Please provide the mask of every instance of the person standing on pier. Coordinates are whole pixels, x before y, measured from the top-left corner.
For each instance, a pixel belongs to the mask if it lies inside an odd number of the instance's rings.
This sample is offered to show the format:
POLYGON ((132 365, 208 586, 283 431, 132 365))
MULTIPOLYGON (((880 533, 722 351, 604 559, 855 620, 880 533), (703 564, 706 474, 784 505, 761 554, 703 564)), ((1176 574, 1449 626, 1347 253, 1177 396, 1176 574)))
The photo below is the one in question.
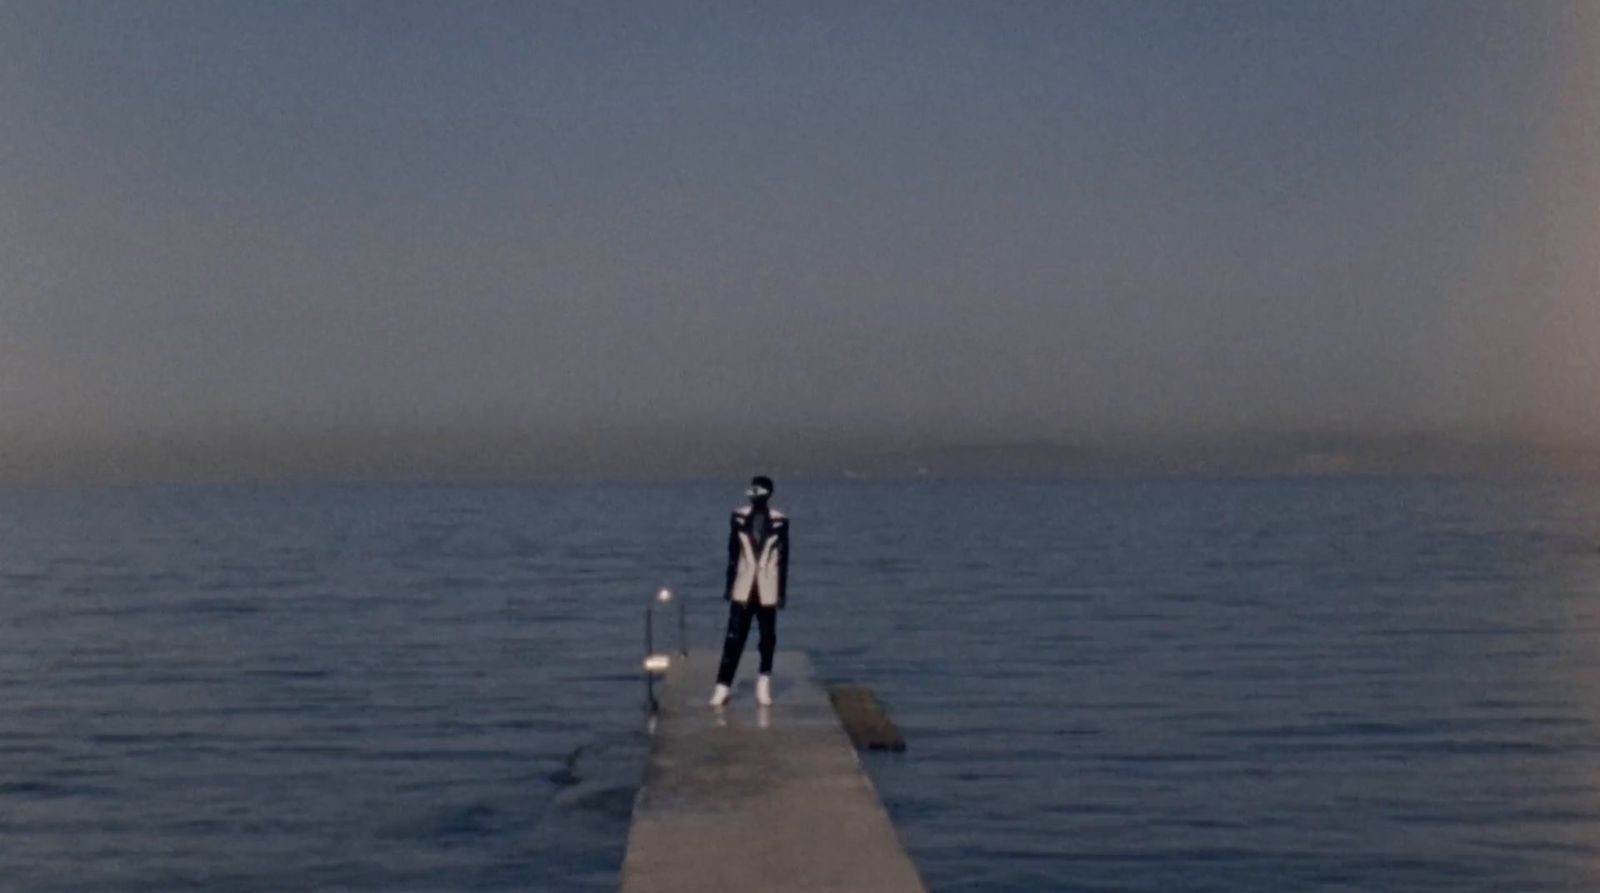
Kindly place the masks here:
POLYGON ((771 705, 771 673, 776 644, 776 616, 785 605, 789 550, 789 518, 768 504, 775 485, 769 476, 754 476, 746 493, 750 503, 732 512, 724 597, 730 604, 730 613, 716 685, 709 703, 716 708, 727 703, 753 618, 760 626, 760 663, 756 689, 758 704, 771 705))

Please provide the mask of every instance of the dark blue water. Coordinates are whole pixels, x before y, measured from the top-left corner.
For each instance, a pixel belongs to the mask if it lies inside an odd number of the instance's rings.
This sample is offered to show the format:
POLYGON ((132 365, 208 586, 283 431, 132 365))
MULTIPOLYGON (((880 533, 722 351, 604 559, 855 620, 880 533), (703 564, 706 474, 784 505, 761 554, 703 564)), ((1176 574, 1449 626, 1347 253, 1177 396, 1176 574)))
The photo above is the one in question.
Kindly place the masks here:
MULTIPOLYGON (((792 484, 779 492, 795 520, 792 606, 779 627, 784 646, 810 650, 824 675, 871 683, 909 735, 909 752, 866 762, 933 890, 1336 891, 1532 891, 1600 889, 1600 487, 1590 480, 1377 479, 1133 480, 1038 483, 792 484)), ((639 606, 660 583, 692 595, 694 638, 715 641, 725 518, 738 487, 349 487, 0 490, 0 889, 22 891, 587 891, 613 888, 639 763, 639 606)))

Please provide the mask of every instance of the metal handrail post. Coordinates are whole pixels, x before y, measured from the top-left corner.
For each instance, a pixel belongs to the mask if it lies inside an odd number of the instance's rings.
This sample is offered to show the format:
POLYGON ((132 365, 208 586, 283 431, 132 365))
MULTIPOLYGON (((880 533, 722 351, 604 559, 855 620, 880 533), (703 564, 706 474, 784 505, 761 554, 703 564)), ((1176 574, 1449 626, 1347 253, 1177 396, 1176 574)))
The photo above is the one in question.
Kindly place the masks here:
MULTIPOLYGON (((644 621, 645 629, 645 648, 643 667, 646 678, 646 694, 648 707, 653 712, 658 710, 659 704, 654 693, 654 675, 665 674, 671 666, 672 658, 667 654, 657 654, 654 645, 654 613, 657 607, 673 600, 676 596, 670 589, 663 587, 656 592, 646 604, 644 621)), ((678 597, 678 612, 679 648, 680 660, 688 655, 686 609, 682 599, 678 597)))
MULTIPOLYGON (((644 612, 645 634, 645 656, 654 655, 653 638, 653 617, 654 605, 653 600, 646 605, 644 612)), ((654 692, 654 674, 647 669, 644 674, 646 683, 646 700, 649 710, 654 713, 657 709, 658 705, 654 692)))

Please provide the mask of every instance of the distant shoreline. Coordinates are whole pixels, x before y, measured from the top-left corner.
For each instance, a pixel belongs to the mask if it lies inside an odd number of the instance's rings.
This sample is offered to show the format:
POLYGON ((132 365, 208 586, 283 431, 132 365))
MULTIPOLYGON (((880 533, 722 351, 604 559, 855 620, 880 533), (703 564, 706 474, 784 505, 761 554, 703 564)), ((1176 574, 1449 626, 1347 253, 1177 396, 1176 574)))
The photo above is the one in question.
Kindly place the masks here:
MULTIPOLYGON (((739 476, 756 467, 793 480, 857 481, 1117 477, 1348 477, 1400 475, 1504 476, 1600 473, 1600 449, 1576 444, 1461 439, 1428 434, 1373 437, 1313 434, 1254 437, 1107 439, 1091 444, 1056 441, 933 446, 847 447, 834 451, 778 446, 745 454, 677 443, 661 445, 654 453, 611 459, 572 446, 518 442, 514 439, 487 440, 479 447, 464 439, 419 437, 391 440, 365 448, 348 438, 318 450, 313 442, 255 444, 238 452, 227 444, 185 444, 155 441, 132 444, 101 444, 78 450, 0 447, 0 487, 103 485, 362 483, 498 485, 570 483, 617 484, 685 483, 739 476)), ((797 439, 806 447, 824 439, 814 436, 797 439)))

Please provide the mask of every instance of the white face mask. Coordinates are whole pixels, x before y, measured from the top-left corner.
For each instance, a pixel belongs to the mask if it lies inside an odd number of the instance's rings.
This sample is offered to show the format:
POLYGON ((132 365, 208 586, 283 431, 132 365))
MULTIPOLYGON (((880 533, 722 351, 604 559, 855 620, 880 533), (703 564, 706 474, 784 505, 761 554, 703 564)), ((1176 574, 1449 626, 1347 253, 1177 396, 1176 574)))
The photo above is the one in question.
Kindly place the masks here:
POLYGON ((771 491, 763 487, 752 486, 747 489, 746 494, 749 498, 754 499, 764 498, 770 496, 771 491))

